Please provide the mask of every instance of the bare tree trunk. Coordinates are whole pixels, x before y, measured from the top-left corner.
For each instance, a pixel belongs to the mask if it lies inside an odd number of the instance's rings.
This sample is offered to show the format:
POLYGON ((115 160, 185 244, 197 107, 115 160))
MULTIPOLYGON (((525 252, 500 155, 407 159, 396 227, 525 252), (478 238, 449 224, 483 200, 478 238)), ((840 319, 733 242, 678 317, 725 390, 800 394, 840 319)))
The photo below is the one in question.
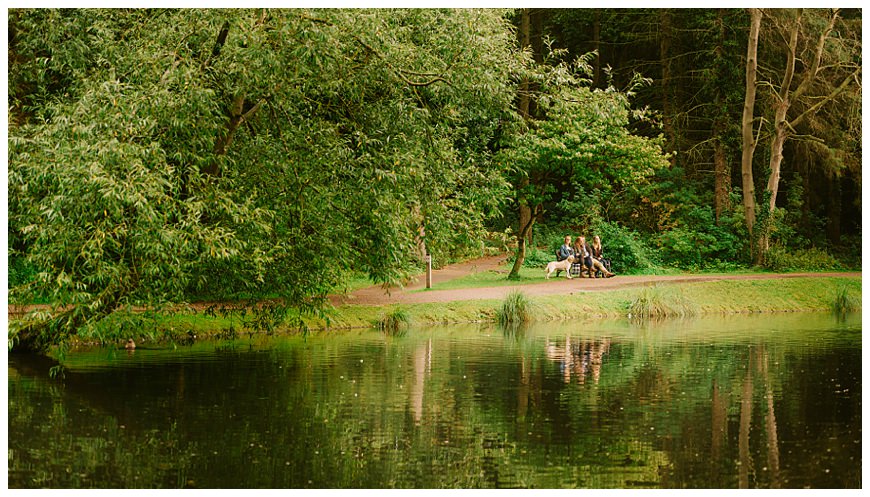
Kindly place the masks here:
POLYGON ((842 191, 841 182, 839 176, 834 175, 829 179, 828 210, 827 237, 832 243, 836 244, 840 242, 841 234, 842 198, 842 191))
POLYGON ((789 125, 787 118, 788 112, 791 105, 791 86, 795 70, 797 46, 800 29, 800 17, 793 25, 789 38, 786 68, 777 98, 774 121, 774 136, 771 143, 770 160, 769 164, 770 173, 766 190, 770 193, 769 206, 770 213, 774 211, 778 190, 781 168, 783 147, 787 136, 789 125))
POLYGON ((724 146, 721 139, 717 138, 714 144, 714 159, 715 191, 714 202, 716 221, 718 223, 722 214, 731 208, 729 197, 731 186, 731 171, 728 163, 724 146))
MULTIPOLYGON (((668 142, 667 145, 668 150, 676 150, 677 144, 676 134, 674 124, 674 115, 675 117, 673 98, 671 87, 671 63, 670 56, 672 40, 672 16, 670 10, 666 9, 662 9, 659 16, 660 26, 660 62, 662 69, 662 75, 661 82, 663 110, 662 117, 663 130, 668 142)), ((675 167, 677 154, 672 154, 670 159, 671 167, 675 167)))
MULTIPOLYGON (((530 87, 528 79, 524 78, 520 83, 518 105, 519 114, 527 121, 530 117, 530 87)), ((521 20, 518 34, 521 49, 524 49, 530 45, 530 9, 521 9, 521 20)))
POLYGON ((756 217, 756 207, 755 190, 752 166, 754 153, 757 142, 753 132, 754 108, 756 93, 757 65, 757 48, 762 14, 759 9, 750 9, 751 19, 746 67, 746 85, 742 124, 742 159, 741 163, 742 173, 743 201, 745 220, 750 237, 753 233, 756 217))
POLYGON ((600 40, 601 34, 601 17, 600 10, 596 9, 594 14, 593 29, 593 46, 596 54, 595 58, 593 78, 593 87, 598 88, 602 87, 601 76, 601 47, 600 40))
MULTIPOLYGON (((721 116, 717 116, 713 124, 714 147, 714 208, 717 225, 723 213, 730 210, 731 172, 727 159, 723 137, 725 130, 725 119, 721 116)), ((724 51, 724 44, 726 40, 724 18, 725 9, 719 9, 717 15, 717 21, 719 32, 719 42, 715 49, 717 58, 721 58, 724 51)), ((724 97, 720 88, 716 93, 715 99, 717 108, 722 110, 724 97)))
MULTIPOLYGON (((797 63, 798 40, 801 30, 802 12, 798 14, 797 19, 791 23, 788 45, 787 63, 782 83, 776 97, 776 103, 774 123, 774 135, 771 142, 769 167, 770 171, 766 191, 769 195, 769 213, 773 214, 775 210, 780 178, 784 144, 795 127, 811 113, 816 111, 828 102, 832 100, 852 82, 852 76, 847 77, 838 87, 822 98, 816 98, 814 105, 792 120, 788 121, 788 114, 792 103, 802 97, 811 87, 820 69, 826 41, 833 30, 839 16, 839 11, 835 10, 818 39, 812 57, 808 62, 802 59, 805 69, 796 90, 792 93, 791 89, 797 63)), ((758 238, 758 252, 755 260, 760 263, 769 247, 770 227, 769 222, 758 238)), ((861 69, 856 69, 855 75, 861 69)))
POLYGON ((537 206, 534 211, 526 204, 520 201, 519 209, 521 218, 527 219, 526 224, 520 224, 520 228, 517 234, 517 249, 516 258, 508 277, 510 279, 517 278, 525 258, 527 241, 537 217, 538 211, 540 206, 537 206))

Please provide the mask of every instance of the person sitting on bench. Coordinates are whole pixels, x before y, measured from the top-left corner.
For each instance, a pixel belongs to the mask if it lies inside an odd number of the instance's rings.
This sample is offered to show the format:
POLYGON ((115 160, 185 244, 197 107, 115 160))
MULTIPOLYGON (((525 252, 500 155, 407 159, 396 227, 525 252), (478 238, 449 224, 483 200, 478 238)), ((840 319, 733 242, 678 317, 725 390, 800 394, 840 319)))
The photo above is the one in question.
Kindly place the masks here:
POLYGON ((592 249, 586 244, 585 237, 581 236, 575 241, 575 249, 576 257, 580 259, 587 273, 590 278, 596 278, 595 274, 599 271, 603 273, 605 277, 609 278, 614 276, 615 274, 611 272, 597 259, 592 256, 592 249))
MULTIPOLYGON (((561 261, 566 259, 571 256, 575 255, 574 249, 571 244, 571 236, 566 235, 564 239, 564 244, 556 251, 556 255, 557 261, 561 261)), ((557 270, 556 274, 557 278, 561 270, 557 270)))

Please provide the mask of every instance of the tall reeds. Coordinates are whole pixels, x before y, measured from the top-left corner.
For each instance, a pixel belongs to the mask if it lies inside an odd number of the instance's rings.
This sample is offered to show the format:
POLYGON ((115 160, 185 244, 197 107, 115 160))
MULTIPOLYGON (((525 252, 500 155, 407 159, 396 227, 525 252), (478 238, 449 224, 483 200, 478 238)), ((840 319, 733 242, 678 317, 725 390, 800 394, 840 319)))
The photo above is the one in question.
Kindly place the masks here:
POLYGON ((501 306, 496 312, 497 321, 499 325, 506 327, 517 326, 527 324, 531 322, 533 313, 531 301, 521 291, 511 291, 506 297, 501 306))
POLYGON ((840 315, 858 311, 862 308, 861 300, 853 295, 846 286, 842 285, 838 287, 832 307, 833 312, 840 315))

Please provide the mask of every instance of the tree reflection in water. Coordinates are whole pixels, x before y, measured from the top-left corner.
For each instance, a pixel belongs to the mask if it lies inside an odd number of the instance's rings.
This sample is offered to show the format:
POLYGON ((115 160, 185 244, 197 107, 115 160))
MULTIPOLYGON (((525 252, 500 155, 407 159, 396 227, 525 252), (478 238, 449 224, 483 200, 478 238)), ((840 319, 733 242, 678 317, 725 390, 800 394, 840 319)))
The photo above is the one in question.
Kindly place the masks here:
POLYGON ((776 333, 764 337, 757 327, 745 335, 713 338, 703 327, 696 338, 674 337, 682 328, 630 330, 625 333, 558 333, 549 328, 508 335, 486 329, 417 331, 398 338, 375 333, 339 334, 234 345, 199 343, 191 350, 68 354, 66 376, 50 379, 48 372, 55 362, 9 357, 9 487, 158 487, 465 488, 534 487, 789 488, 804 487, 852 488, 861 486, 861 331, 787 332, 780 318, 776 333))

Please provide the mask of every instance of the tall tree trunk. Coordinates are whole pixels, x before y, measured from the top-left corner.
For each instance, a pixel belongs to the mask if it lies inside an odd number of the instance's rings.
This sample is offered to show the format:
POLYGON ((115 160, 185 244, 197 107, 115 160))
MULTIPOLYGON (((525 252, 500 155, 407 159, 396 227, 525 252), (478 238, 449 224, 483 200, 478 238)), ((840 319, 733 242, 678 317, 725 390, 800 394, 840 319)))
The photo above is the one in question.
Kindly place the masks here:
MULTIPOLYGON (((662 90, 661 94, 663 110, 662 117, 663 131, 668 142, 667 150, 676 150, 677 142, 674 121, 675 114, 673 98, 671 68, 671 60, 670 55, 673 35, 672 24, 672 15, 670 9, 662 9, 659 16, 660 26, 660 62, 662 70, 662 74, 660 86, 662 90)), ((671 167, 675 166, 677 154, 672 154, 670 159, 671 167)))
MULTIPOLYGON (((517 250, 514 264, 508 278, 517 278, 526 255, 526 246, 530 241, 536 214, 524 200, 521 193, 529 184, 528 177, 523 177, 515 187, 517 196, 518 212, 517 250)), ((533 14, 533 9, 524 8, 520 13, 520 23, 518 35, 521 49, 532 48, 534 58, 536 62, 542 57, 541 32, 542 23, 540 13, 533 14), (536 30, 533 37, 533 25, 536 30)), ((533 87, 527 79, 523 79, 520 83, 518 104, 518 111, 525 121, 530 121, 534 112, 531 94, 533 87)))
POLYGON ((782 152, 789 128, 788 117, 788 111, 791 105, 791 86, 796 65, 798 36, 800 31, 800 19, 793 24, 789 38, 787 60, 785 71, 775 107, 774 128, 774 135, 771 142, 770 158, 769 167, 770 171, 766 191, 770 194, 769 203, 769 212, 774 212, 778 189, 783 156, 782 152))
MULTIPOLYGON (((724 97, 721 88, 717 86, 715 101, 718 114, 713 122, 714 150, 713 156, 714 168, 714 208, 717 225, 723 213, 730 210, 731 172, 724 143, 724 135, 726 131, 724 111, 720 110, 724 108, 724 97)), ((726 40, 724 17, 725 9, 719 9, 717 13, 717 24, 719 31, 719 41, 714 51, 717 59, 722 59, 724 52, 724 44, 726 40)))
POLYGON ((730 210, 731 206, 729 197, 731 188, 731 175, 730 168, 728 163, 724 145, 721 140, 717 138, 714 144, 714 163, 715 185, 715 195, 714 199, 716 222, 719 223, 722 214, 730 210))
POLYGON ((593 83, 593 87, 598 88, 602 87, 601 76, 601 12, 599 9, 595 9, 593 24, 593 48, 596 54, 594 64, 593 83))
POLYGON ((519 272, 525 259, 527 242, 536 219, 539 212, 540 206, 536 206, 534 210, 524 202, 519 202, 520 217, 527 219, 526 224, 520 224, 520 229, 517 235, 517 251, 515 261, 508 276, 509 279, 514 279, 519 277, 519 272))
POLYGON ((755 262, 760 265, 764 262, 764 257, 769 248, 770 242, 771 217, 775 210, 775 204, 777 199, 783 156, 783 149, 787 136, 788 131, 787 126, 788 96, 786 95, 784 100, 779 102, 776 107, 774 125, 774 135, 771 142, 769 169, 770 171, 766 191, 769 196, 768 215, 764 217, 765 221, 760 228, 757 250, 755 254, 755 262))
POLYGON ((828 181, 829 190, 828 191, 828 222, 826 228, 828 240, 835 244, 840 243, 841 233, 842 201, 842 189, 840 177, 836 175, 832 175, 828 181))
MULTIPOLYGON (((523 78, 520 83, 519 88, 518 109, 520 116, 527 120, 530 118, 530 85, 528 79, 523 78)), ((520 48, 524 49, 530 45, 530 16, 529 9, 522 9, 520 15, 520 24, 518 33, 520 48)))
POLYGON ((757 142, 753 132, 754 108, 756 93, 757 65, 757 53, 759 34, 762 14, 760 9, 750 9, 751 18, 746 66, 746 84, 742 123, 742 158, 741 162, 744 212, 746 225, 751 238, 753 233, 756 217, 756 205, 755 190, 752 165, 754 153, 757 142))

